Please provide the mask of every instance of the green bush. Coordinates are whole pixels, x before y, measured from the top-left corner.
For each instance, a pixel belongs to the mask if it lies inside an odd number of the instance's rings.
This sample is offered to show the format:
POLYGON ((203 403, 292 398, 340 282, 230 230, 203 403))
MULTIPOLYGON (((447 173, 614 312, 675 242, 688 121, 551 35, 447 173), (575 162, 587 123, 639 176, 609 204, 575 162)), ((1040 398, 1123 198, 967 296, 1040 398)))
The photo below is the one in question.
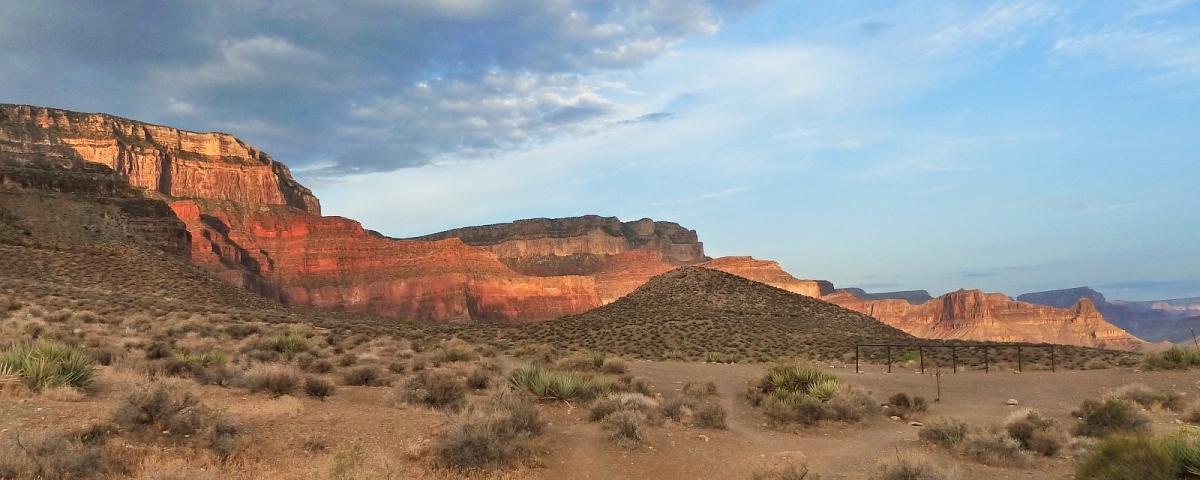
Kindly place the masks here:
POLYGON ((0 351, 0 371, 7 375, 17 375, 30 390, 37 391, 64 386, 79 388, 87 388, 94 380, 92 360, 78 349, 64 344, 49 342, 43 342, 35 345, 16 344, 0 351))
POLYGON ((1192 427, 1181 427, 1161 437, 1162 444, 1172 459, 1177 463, 1180 476, 1200 477, 1200 428, 1192 427))
POLYGON ((606 395, 614 389, 614 383, 607 378, 590 376, 578 372, 570 371, 564 372, 547 370, 537 366, 524 366, 516 369, 509 375, 509 384, 518 390, 527 391, 540 398, 558 400, 591 399, 606 395))
POLYGON ((1074 477, 1079 480, 1171 480, 1179 478, 1180 468, 1162 442, 1154 438, 1146 436, 1130 436, 1118 435, 1103 439, 1078 466, 1074 477))
POLYGON ((1135 433, 1147 430, 1150 420, 1138 410, 1134 403, 1127 400, 1115 398, 1109 398, 1102 401, 1088 399, 1083 402, 1078 410, 1074 411, 1072 415, 1080 418, 1079 423, 1072 430, 1075 435, 1095 437, 1102 437, 1117 433, 1135 433))
POLYGON ((285 354, 307 352, 312 348, 310 344, 298 330, 290 330, 283 333, 274 335, 269 341, 271 348, 278 352, 285 354))
POLYGON ((1151 369, 1185 369, 1200 365, 1200 348, 1192 346, 1175 345, 1167 350, 1154 354, 1148 354, 1145 360, 1145 365, 1151 369))

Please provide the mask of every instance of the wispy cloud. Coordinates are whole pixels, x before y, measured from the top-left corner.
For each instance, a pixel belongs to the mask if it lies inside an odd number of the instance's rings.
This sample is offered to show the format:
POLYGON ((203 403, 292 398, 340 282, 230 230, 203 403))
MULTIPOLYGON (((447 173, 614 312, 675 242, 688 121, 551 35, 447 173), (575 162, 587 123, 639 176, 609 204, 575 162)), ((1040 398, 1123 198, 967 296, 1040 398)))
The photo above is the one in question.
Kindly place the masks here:
POLYGON ((1160 78, 1193 81, 1200 81, 1200 29, 1174 29, 1149 31, 1134 27, 1121 27, 1102 32, 1059 39, 1054 46, 1054 52, 1061 57, 1078 58, 1111 68, 1145 68, 1158 70, 1160 78))

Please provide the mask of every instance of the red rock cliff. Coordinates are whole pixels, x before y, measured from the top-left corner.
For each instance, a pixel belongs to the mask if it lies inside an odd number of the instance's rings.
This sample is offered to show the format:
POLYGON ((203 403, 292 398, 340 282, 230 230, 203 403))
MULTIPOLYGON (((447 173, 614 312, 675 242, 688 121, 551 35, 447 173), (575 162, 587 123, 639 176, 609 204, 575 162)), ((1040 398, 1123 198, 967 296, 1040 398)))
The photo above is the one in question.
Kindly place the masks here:
POLYGON ((198 133, 144 123, 104 114, 87 114, 47 108, 16 105, 0 105, 0 141, 8 144, 10 149, 31 151, 51 147, 71 149, 87 161, 107 165, 134 186, 157 191, 169 197, 229 200, 252 205, 288 205, 319 216, 320 204, 312 192, 292 179, 289 169, 262 152, 229 135, 221 133, 198 133))
POLYGON ((815 298, 821 298, 822 287, 819 281, 797 279, 782 269, 778 263, 774 261, 758 260, 748 256, 721 257, 698 265, 704 267, 722 271, 773 286, 781 289, 815 298))
POLYGON ((825 296, 824 300, 869 315, 918 337, 927 338, 1014 342, 1042 342, 1123 349, 1142 348, 1144 342, 1106 321, 1089 299, 1082 299, 1069 310, 1015 301, 1003 294, 986 294, 978 290, 960 290, 936 298, 920 305, 913 305, 903 300, 895 299, 864 301, 844 291, 825 296))
POLYGON ((605 265, 610 258, 627 252, 642 251, 654 253, 662 263, 673 265, 689 265, 705 261, 703 246, 694 230, 689 230, 671 222, 658 222, 648 219, 622 223, 617 217, 588 216, 554 219, 545 218, 521 220, 510 223, 460 228, 414 239, 432 241, 457 238, 467 244, 493 252, 507 265, 521 273, 538 276, 577 275, 598 274, 613 267, 605 265))

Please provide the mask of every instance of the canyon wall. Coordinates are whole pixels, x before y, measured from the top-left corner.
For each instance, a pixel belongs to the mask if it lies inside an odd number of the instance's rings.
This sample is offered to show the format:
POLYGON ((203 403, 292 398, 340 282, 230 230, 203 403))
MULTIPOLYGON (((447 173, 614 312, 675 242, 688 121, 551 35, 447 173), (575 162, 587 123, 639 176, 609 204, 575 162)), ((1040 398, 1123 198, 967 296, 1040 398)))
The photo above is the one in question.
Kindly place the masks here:
POLYGON ((914 305, 900 299, 862 300, 843 290, 822 298, 827 301, 871 316, 916 336, 926 338, 1013 342, 1041 342, 1121 349, 1136 349, 1144 346, 1144 342, 1105 320, 1090 299, 1081 299, 1070 308, 1064 309, 1010 300, 1009 296, 999 293, 987 294, 978 290, 960 290, 939 297, 919 305, 914 305))
POLYGON ((773 261, 758 260, 748 256, 730 256, 716 259, 697 265, 703 267, 718 270, 769 285, 795 293, 815 298, 822 298, 822 286, 819 281, 797 279, 783 270, 777 262, 773 261))
POLYGON ((552 219, 544 218, 521 220, 509 223, 461 228, 415 238, 414 240, 435 241, 456 238, 469 245, 495 253, 499 259, 514 270, 532 276, 593 275, 612 268, 605 264, 611 257, 633 251, 653 252, 663 263, 671 265, 691 265, 708 260, 696 233, 675 223, 644 219, 623 223, 616 217, 587 216, 552 219))
POLYGON ((82 159, 108 166, 133 186, 156 191, 168 197, 229 200, 252 205, 288 205, 319 216, 320 204, 308 189, 293 180, 289 168, 230 135, 219 133, 199 133, 143 123, 104 114, 79 113, 47 108, 2 104, 0 108, 0 141, 11 151, 44 151, 50 148, 73 151, 82 159))

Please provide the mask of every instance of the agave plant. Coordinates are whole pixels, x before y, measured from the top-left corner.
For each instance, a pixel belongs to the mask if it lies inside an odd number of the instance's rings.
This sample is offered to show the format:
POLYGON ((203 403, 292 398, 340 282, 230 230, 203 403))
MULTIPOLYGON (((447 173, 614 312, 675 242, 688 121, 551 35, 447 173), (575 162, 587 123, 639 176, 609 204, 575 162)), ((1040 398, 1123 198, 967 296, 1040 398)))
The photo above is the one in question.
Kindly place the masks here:
POLYGON ((50 342, 46 342, 35 345, 17 344, 0 351, 0 377, 19 376, 30 390, 37 391, 62 386, 81 388, 88 386, 93 380, 92 362, 80 351, 67 345, 50 342))
POLYGON ((1185 426, 1171 432, 1163 437, 1163 445, 1172 457, 1189 476, 1200 476, 1200 428, 1185 426))

